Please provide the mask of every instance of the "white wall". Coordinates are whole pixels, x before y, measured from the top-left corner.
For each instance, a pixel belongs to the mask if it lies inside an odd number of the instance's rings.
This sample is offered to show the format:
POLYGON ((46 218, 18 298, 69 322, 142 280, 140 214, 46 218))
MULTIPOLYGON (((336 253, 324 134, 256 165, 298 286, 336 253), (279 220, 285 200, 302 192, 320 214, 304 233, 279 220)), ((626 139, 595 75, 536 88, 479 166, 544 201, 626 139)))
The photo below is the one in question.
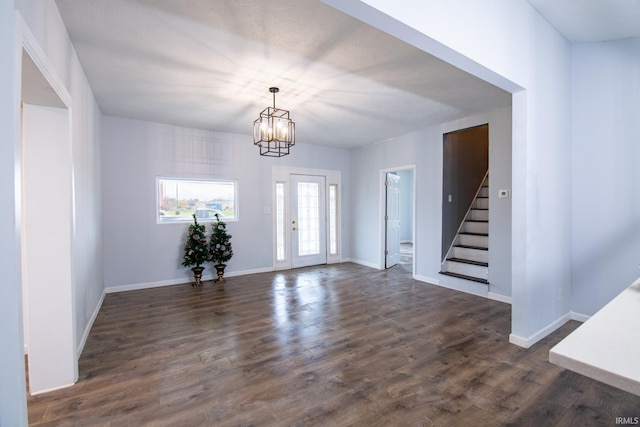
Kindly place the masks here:
MULTIPOLYGON (((273 215, 264 213, 265 206, 272 210, 272 165, 277 165, 341 171, 343 186, 341 193, 342 223, 346 223, 349 212, 349 150, 308 145, 298 141, 290 155, 282 158, 261 157, 250 136, 193 129, 155 123, 105 116, 102 123, 103 219, 105 238, 105 283, 108 288, 147 286, 190 282, 193 273, 180 265, 187 224, 156 224, 156 176, 234 179, 238 180, 239 195, 239 221, 227 221, 227 228, 232 237, 234 256, 227 264, 227 275, 259 271, 271 270, 273 261, 273 215)), ((343 242, 349 242, 349 230, 343 227, 343 242)), ((343 257, 349 257, 348 249, 343 245, 343 257)))
POLYGON ((13 7, 13 2, 0 1, 0 59, 0 94, 0 149, 0 227, 0 270, 2 274, 2 285, 0 285, 0 344, 3 348, 0 352, 0 426, 26 426, 28 422, 27 414, 22 315, 20 248, 20 152, 19 128, 20 112, 20 70, 21 52, 17 15, 13 7))
POLYGON ((512 297, 513 301, 511 341, 523 346, 530 346, 564 322, 570 310, 571 266, 571 178, 569 165, 571 161, 570 94, 570 44, 524 0, 501 0, 490 2, 478 2, 474 0, 459 0, 444 2, 428 2, 371 0, 353 1, 323 0, 329 4, 402 39, 508 91, 513 92, 512 167, 512 297))
POLYGON ((379 171, 415 163, 416 211, 416 235, 414 260, 417 279, 489 297, 489 292, 507 298, 511 295, 511 273, 509 268, 511 255, 510 226, 511 207, 509 199, 502 199, 498 203, 496 190, 491 193, 490 265, 496 264, 495 270, 491 268, 490 287, 440 274, 441 261, 442 205, 442 139, 444 133, 482 124, 489 123, 491 185, 495 188, 510 188, 510 179, 511 109, 506 108, 487 114, 471 117, 395 138, 391 141, 354 150, 351 157, 351 191, 353 195, 351 224, 352 240, 351 252, 353 261, 380 268, 380 255, 383 250, 378 230, 381 226, 381 213, 379 207, 379 171))
MULTIPOLYGON (((74 178, 76 183, 80 181, 96 181, 95 170, 83 169, 78 165, 91 163, 87 157, 95 156, 97 144, 96 134, 84 131, 92 126, 99 111, 54 3, 34 0, 0 1, 0 54, 3 59, 0 63, 0 88, 3 95, 0 99, 0 127, 3 137, 0 141, 0 197, 2 208, 0 212, 0 268, 3 273, 3 284, 0 288, 0 340, 2 347, 0 354, 0 425, 27 425, 21 308, 20 181, 20 69, 23 39, 27 34, 47 65, 46 76, 54 76, 72 95, 72 135, 74 147, 74 178)), ((78 218, 75 222, 75 229, 83 229, 83 224, 89 224, 86 229, 93 230, 89 236, 74 236, 74 249, 80 239, 85 248, 90 247, 94 250, 78 263, 74 261, 74 280, 81 289, 94 289, 94 301, 86 301, 88 306, 97 307, 102 293, 100 246, 100 230, 95 218, 78 218), (87 281, 77 280, 79 268, 98 272, 87 281)), ((99 195, 93 186, 89 189, 77 185, 74 189, 76 200, 84 200, 87 205, 98 206, 99 195)), ((74 310, 76 314, 77 333, 81 334, 89 323, 80 317, 83 310, 74 310)))
POLYGON ((591 315, 633 282, 640 274, 640 150, 640 38, 612 42, 579 44, 572 47, 572 121, 573 145, 572 179, 573 185, 572 258, 572 310, 581 314, 591 315))
POLYGON ((83 71, 54 2, 43 2, 35 0, 22 0, 15 3, 26 25, 26 31, 34 47, 41 55, 40 59, 46 69, 41 70, 46 77, 54 80, 52 87, 60 86, 70 94, 71 119, 73 200, 72 215, 72 236, 73 292, 73 307, 68 308, 73 311, 76 335, 75 339, 77 356, 81 350, 103 295, 102 266, 102 237, 100 211, 99 122, 100 112, 89 84, 83 71))
POLYGON ((405 169, 394 172, 400 177, 399 191, 400 213, 400 242, 413 242, 413 234, 414 188, 413 170, 409 169, 405 169))

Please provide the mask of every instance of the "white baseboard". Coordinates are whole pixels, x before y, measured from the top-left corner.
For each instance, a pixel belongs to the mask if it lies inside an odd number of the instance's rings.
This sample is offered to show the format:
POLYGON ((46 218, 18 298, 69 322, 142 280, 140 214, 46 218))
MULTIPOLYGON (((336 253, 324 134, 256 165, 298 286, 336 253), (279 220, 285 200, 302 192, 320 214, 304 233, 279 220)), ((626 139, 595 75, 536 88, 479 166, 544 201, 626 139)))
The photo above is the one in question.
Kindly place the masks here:
POLYGON ((34 392, 30 392, 30 396, 34 396, 54 391, 59 390, 73 386, 76 383, 72 383, 68 384, 54 387, 49 389, 41 390, 34 392))
POLYGON ((83 335, 79 344, 76 351, 76 358, 78 361, 80 357, 85 345, 93 325, 101 308, 106 295, 105 289, 102 294, 92 313, 85 329, 83 335))
POLYGON ((557 319, 553 322, 546 326, 542 328, 527 338, 518 336, 512 333, 509 337, 509 342, 516 345, 526 348, 528 348, 532 346, 539 341, 550 334, 563 325, 568 321, 572 319, 571 313, 566 313, 566 314, 557 319))
MULTIPOLYGON (((190 283, 193 281, 193 276, 185 276, 184 278, 180 278, 160 281, 122 285, 110 286, 105 289, 106 294, 111 293, 128 291, 146 289, 190 283)), ((273 268, 269 267, 267 268, 263 268, 239 271, 235 271, 225 272, 225 277, 233 277, 259 273, 272 272, 273 268)), ((212 273, 202 275, 202 281, 208 281, 216 279, 218 275, 212 273)))
POLYGON ((529 347, 528 342, 526 339, 511 333, 509 336, 509 342, 520 347, 527 348, 529 347))
POLYGON ((465 289, 443 283, 438 279, 428 277, 419 275, 415 275, 413 279, 423 282, 434 285, 439 286, 458 291, 472 294, 478 296, 484 297, 493 300, 509 304, 512 304, 512 299, 511 297, 491 292, 485 293, 483 289, 473 290, 475 289, 465 289))
POLYGON ((583 323, 590 319, 591 316, 571 311, 570 313, 571 319, 572 320, 578 321, 583 323))
POLYGON ((379 265, 372 263, 360 260, 350 258, 349 260, 348 258, 348 262, 350 262, 368 267, 380 270, 382 269, 379 265))
POLYGON ((458 283, 462 286, 457 286, 454 284, 442 282, 441 280, 418 275, 417 274, 414 278, 419 281, 425 282, 430 284, 457 291, 466 293, 487 298, 487 294, 486 285, 461 279, 457 279, 453 278, 452 283, 458 283))
POLYGON ((508 296, 503 295, 491 292, 488 292, 488 298, 497 301, 509 304, 512 304, 512 298, 508 296))
MULTIPOLYGON (((132 284, 111 286, 106 288, 105 291, 107 294, 112 293, 123 292, 137 290, 154 288, 188 283, 194 279, 185 276, 184 278, 178 279, 167 280, 152 282, 136 283, 132 284)), ((210 274, 208 275, 203 275, 202 278, 203 281, 208 280, 212 280, 212 275, 210 274)))
POLYGON ((439 286, 441 285, 439 280, 425 276, 419 275, 415 275, 414 278, 415 280, 423 282, 434 285, 439 286))

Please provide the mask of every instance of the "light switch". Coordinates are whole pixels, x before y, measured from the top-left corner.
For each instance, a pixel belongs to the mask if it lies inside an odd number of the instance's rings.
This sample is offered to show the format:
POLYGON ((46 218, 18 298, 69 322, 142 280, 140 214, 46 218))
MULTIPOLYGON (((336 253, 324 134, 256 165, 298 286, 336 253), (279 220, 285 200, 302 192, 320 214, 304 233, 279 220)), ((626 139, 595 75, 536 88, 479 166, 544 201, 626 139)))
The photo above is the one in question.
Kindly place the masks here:
POLYGON ((452 201, 452 196, 450 193, 448 196, 448 202, 451 203, 452 201))
POLYGON ((510 198, 510 190, 508 189, 500 189, 498 192, 498 197, 501 198, 510 198))

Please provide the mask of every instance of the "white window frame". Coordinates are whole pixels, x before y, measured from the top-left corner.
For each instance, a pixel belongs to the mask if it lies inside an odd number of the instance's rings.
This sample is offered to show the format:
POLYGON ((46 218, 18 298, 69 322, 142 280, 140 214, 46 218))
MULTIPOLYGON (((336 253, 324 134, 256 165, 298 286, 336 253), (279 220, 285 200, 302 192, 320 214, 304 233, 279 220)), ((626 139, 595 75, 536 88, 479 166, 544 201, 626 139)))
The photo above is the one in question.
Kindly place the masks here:
MULTIPOLYGON (((175 181, 180 181, 196 183, 209 183, 213 184, 218 183, 233 184, 233 191, 234 217, 220 217, 226 222, 234 222, 239 220, 239 202, 238 197, 239 191, 238 180, 234 179, 212 178, 201 178, 166 176, 157 176, 155 180, 155 190, 156 194, 155 201, 155 208, 156 224, 183 224, 193 222, 193 217, 190 215, 186 215, 170 220, 163 220, 162 218, 160 206, 160 180, 175 181)), ((205 223, 209 223, 215 220, 215 218, 198 218, 198 222, 205 223)))

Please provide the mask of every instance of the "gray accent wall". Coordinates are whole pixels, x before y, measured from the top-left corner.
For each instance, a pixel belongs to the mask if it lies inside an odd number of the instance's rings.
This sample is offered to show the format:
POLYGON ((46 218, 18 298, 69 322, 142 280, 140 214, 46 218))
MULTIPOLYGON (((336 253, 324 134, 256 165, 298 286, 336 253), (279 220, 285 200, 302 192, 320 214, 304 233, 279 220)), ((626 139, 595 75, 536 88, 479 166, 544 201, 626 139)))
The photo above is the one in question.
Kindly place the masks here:
POLYGON ((348 224, 350 202, 349 187, 349 166, 350 152, 346 150, 305 144, 301 141, 294 146, 290 155, 282 158, 261 157, 250 136, 194 129, 156 123, 104 116, 102 122, 102 182, 105 267, 104 281, 107 288, 120 286, 169 284, 190 281, 193 273, 181 266, 182 248, 188 225, 184 223, 156 223, 156 177, 233 179, 238 181, 238 221, 227 221, 227 228, 232 237, 234 256, 228 263, 227 274, 249 273, 273 268, 272 169, 273 165, 341 171, 342 187, 339 191, 342 226, 342 257, 349 257, 348 243, 350 239, 348 224))

